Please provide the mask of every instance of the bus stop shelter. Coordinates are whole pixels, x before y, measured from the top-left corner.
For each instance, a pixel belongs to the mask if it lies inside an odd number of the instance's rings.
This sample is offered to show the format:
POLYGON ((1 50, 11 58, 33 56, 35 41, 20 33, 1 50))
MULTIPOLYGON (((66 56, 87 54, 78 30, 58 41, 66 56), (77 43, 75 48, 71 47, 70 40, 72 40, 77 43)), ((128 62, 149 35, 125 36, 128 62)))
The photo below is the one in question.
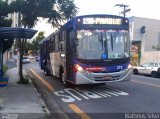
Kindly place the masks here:
POLYGON ((5 39, 14 38, 16 38, 23 39, 21 38, 26 39, 31 39, 37 32, 37 30, 29 29, 30 28, 25 28, 9 27, 0 27, 0 79, 2 79, 3 73, 3 47, 4 43, 3 45, 5 39))

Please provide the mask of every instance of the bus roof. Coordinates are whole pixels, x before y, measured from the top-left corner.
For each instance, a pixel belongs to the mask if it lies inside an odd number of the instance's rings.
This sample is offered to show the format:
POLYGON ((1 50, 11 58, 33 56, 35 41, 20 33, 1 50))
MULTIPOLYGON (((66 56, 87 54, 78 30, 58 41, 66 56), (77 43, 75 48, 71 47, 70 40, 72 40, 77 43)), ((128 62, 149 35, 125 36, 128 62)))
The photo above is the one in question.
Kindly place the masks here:
POLYGON ((44 38, 44 39, 39 42, 39 44, 42 44, 47 41, 50 40, 51 35, 52 35, 58 32, 58 30, 52 33, 48 36, 44 38))

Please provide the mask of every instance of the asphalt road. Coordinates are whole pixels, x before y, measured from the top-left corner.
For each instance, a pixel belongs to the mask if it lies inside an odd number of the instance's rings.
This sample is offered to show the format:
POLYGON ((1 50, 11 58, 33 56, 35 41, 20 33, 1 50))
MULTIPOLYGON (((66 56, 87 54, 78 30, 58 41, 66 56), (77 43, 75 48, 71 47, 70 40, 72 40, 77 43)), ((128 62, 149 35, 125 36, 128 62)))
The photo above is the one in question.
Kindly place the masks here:
POLYGON ((144 76, 138 76, 132 75, 131 81, 126 82, 108 83, 104 85, 90 85, 80 86, 68 88, 64 87, 60 81, 56 78, 52 76, 44 76, 43 72, 39 67, 37 62, 33 62, 29 64, 25 64, 24 68, 27 70, 31 69, 29 74, 34 81, 38 90, 42 95, 43 98, 51 113, 58 118, 80 119, 121 119, 133 119, 137 119, 141 118, 146 119, 160 119, 160 79, 144 76))

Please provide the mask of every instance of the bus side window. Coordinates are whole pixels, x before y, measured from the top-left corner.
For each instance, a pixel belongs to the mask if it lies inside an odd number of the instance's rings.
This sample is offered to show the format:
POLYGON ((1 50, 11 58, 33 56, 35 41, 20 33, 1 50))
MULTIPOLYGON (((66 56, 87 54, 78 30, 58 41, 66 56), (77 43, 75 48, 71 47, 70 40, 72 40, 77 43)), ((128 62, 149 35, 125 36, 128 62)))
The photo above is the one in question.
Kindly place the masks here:
POLYGON ((70 42, 71 46, 74 46, 75 42, 74 39, 75 41, 74 36, 74 32, 75 31, 71 30, 69 35, 70 39, 70 42))
POLYGON ((55 51, 55 39, 53 35, 51 39, 51 45, 52 43, 51 47, 52 45, 52 51, 55 51))
POLYGON ((64 51, 64 41, 61 41, 59 44, 59 51, 64 51))
POLYGON ((55 38, 55 51, 58 51, 58 35, 56 35, 55 38))
POLYGON ((64 45, 65 35, 65 31, 62 31, 60 34, 60 35, 59 39, 60 37, 59 42, 59 51, 64 51, 65 50, 64 45))

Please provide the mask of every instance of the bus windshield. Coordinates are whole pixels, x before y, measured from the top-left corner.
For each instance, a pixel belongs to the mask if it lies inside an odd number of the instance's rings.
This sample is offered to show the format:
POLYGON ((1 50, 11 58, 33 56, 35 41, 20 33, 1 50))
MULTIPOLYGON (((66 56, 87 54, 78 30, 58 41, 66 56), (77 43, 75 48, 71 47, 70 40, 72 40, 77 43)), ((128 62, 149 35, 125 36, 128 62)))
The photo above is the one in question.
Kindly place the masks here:
POLYGON ((82 59, 105 59, 113 59, 128 58, 130 50, 129 52, 130 47, 129 40, 129 35, 128 31, 124 30, 77 30, 77 43, 76 52, 77 58, 82 59))

